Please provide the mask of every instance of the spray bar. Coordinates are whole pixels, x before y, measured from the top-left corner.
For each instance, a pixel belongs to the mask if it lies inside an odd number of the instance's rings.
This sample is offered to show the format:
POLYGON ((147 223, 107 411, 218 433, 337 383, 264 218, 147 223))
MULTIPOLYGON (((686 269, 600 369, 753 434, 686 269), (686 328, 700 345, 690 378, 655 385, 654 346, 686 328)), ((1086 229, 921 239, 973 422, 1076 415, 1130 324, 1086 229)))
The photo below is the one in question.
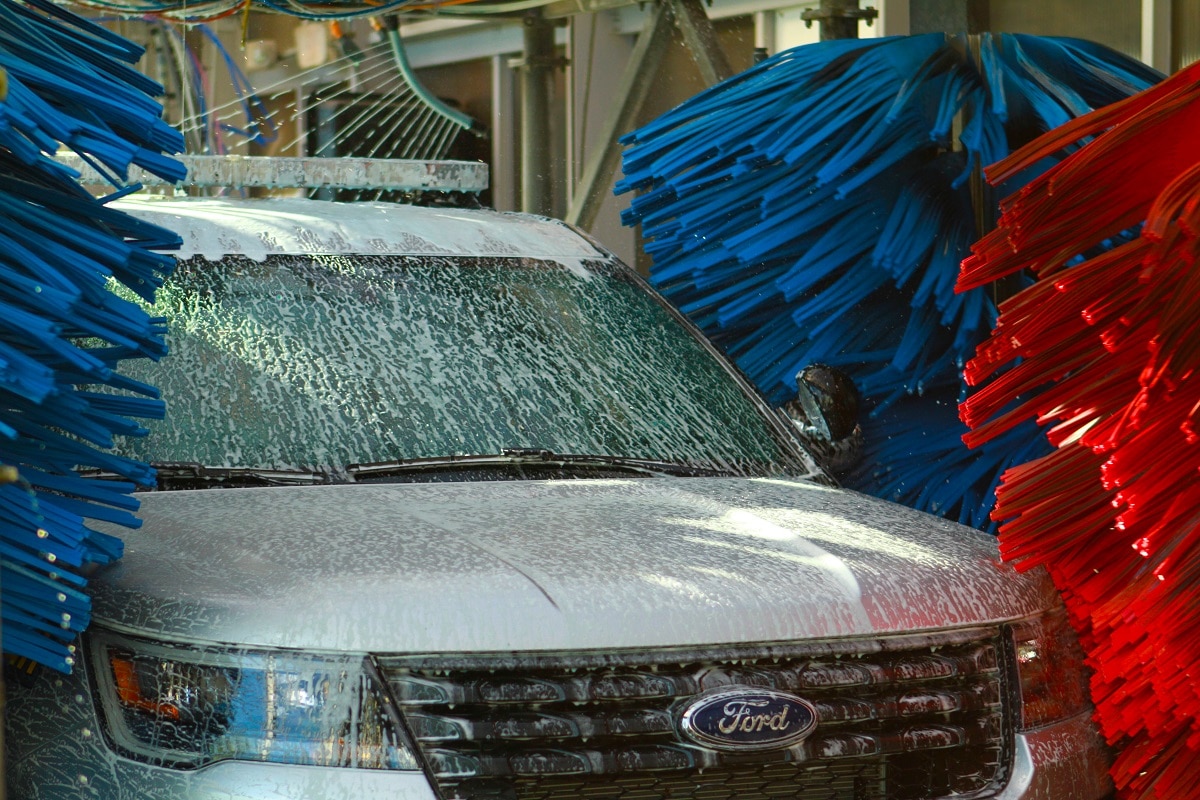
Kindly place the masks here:
MULTIPOLYGON (((151 186, 309 188, 371 189, 375 190, 480 192, 487 188, 489 175, 487 163, 465 161, 357 158, 185 155, 174 157, 187 168, 187 178, 175 184, 135 167, 129 169, 129 182, 151 186)), ((111 182, 94 170, 76 155, 59 153, 55 160, 78 171, 85 185, 103 184, 111 187, 111 182)))

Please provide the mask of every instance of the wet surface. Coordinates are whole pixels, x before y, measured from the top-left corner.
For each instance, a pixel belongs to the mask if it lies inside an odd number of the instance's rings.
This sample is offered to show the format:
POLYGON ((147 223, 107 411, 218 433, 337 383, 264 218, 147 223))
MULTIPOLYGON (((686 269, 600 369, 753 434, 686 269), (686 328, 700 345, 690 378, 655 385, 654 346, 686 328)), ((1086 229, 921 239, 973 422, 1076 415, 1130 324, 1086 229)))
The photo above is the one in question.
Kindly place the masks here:
POLYGON ((158 631, 166 636, 278 646, 381 652, 456 652, 663 646, 716 642, 755 642, 960 627, 1035 613, 1056 603, 1051 586, 1040 574, 1020 575, 996 560, 994 539, 892 504, 799 481, 704 478, 364 485, 167 492, 145 494, 143 529, 127 535, 127 557, 95 578, 97 618, 158 631))

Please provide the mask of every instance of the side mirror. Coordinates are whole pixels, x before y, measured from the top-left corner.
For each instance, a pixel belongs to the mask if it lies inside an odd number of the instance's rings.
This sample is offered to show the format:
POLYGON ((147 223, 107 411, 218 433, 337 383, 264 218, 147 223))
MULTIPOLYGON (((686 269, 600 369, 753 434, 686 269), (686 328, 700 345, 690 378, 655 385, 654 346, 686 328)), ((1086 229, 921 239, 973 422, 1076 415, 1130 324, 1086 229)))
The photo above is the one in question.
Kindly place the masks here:
POLYGON ((848 471, 861 459, 863 445, 862 431, 858 422, 859 406, 859 394, 852 380, 842 371, 824 364, 813 364, 802 369, 796 374, 797 397, 783 406, 781 410, 792 422, 810 445, 814 455, 823 466, 835 475, 848 471))

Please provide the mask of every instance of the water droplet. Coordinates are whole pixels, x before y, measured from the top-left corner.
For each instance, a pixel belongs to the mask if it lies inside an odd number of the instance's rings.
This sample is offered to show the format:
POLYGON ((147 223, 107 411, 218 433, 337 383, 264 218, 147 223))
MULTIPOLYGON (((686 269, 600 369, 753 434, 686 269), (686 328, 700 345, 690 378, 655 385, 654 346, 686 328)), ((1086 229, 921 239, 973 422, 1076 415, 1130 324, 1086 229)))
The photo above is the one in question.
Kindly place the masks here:
POLYGON ((77 780, 80 785, 86 785, 90 782, 86 775, 79 775, 77 780))
POLYGON ((81 734, 83 738, 89 738, 92 736, 92 732, 90 728, 85 727, 81 730, 81 734))

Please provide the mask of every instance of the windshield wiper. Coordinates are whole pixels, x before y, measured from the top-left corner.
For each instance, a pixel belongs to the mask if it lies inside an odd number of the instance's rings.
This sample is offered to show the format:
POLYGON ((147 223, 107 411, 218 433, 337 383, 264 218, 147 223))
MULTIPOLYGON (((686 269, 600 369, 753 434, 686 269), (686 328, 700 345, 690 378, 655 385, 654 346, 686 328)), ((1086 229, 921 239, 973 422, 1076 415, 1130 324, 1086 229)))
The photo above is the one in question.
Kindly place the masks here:
MULTIPOLYGON (((183 489, 314 485, 328 484, 333 482, 329 474, 317 471, 211 467, 195 462, 152 462, 151 466, 156 470, 158 489, 183 489)), ((113 473, 102 470, 85 470, 80 472, 81 476, 105 479, 114 479, 120 477, 113 473)))
POLYGON ((615 470, 652 476, 718 477, 732 475, 729 471, 674 462, 617 456, 556 453, 550 450, 534 448, 505 448, 499 454, 439 456, 350 465, 345 469, 351 480, 397 476, 408 473, 480 468, 502 468, 512 466, 557 467, 578 470, 615 470))

